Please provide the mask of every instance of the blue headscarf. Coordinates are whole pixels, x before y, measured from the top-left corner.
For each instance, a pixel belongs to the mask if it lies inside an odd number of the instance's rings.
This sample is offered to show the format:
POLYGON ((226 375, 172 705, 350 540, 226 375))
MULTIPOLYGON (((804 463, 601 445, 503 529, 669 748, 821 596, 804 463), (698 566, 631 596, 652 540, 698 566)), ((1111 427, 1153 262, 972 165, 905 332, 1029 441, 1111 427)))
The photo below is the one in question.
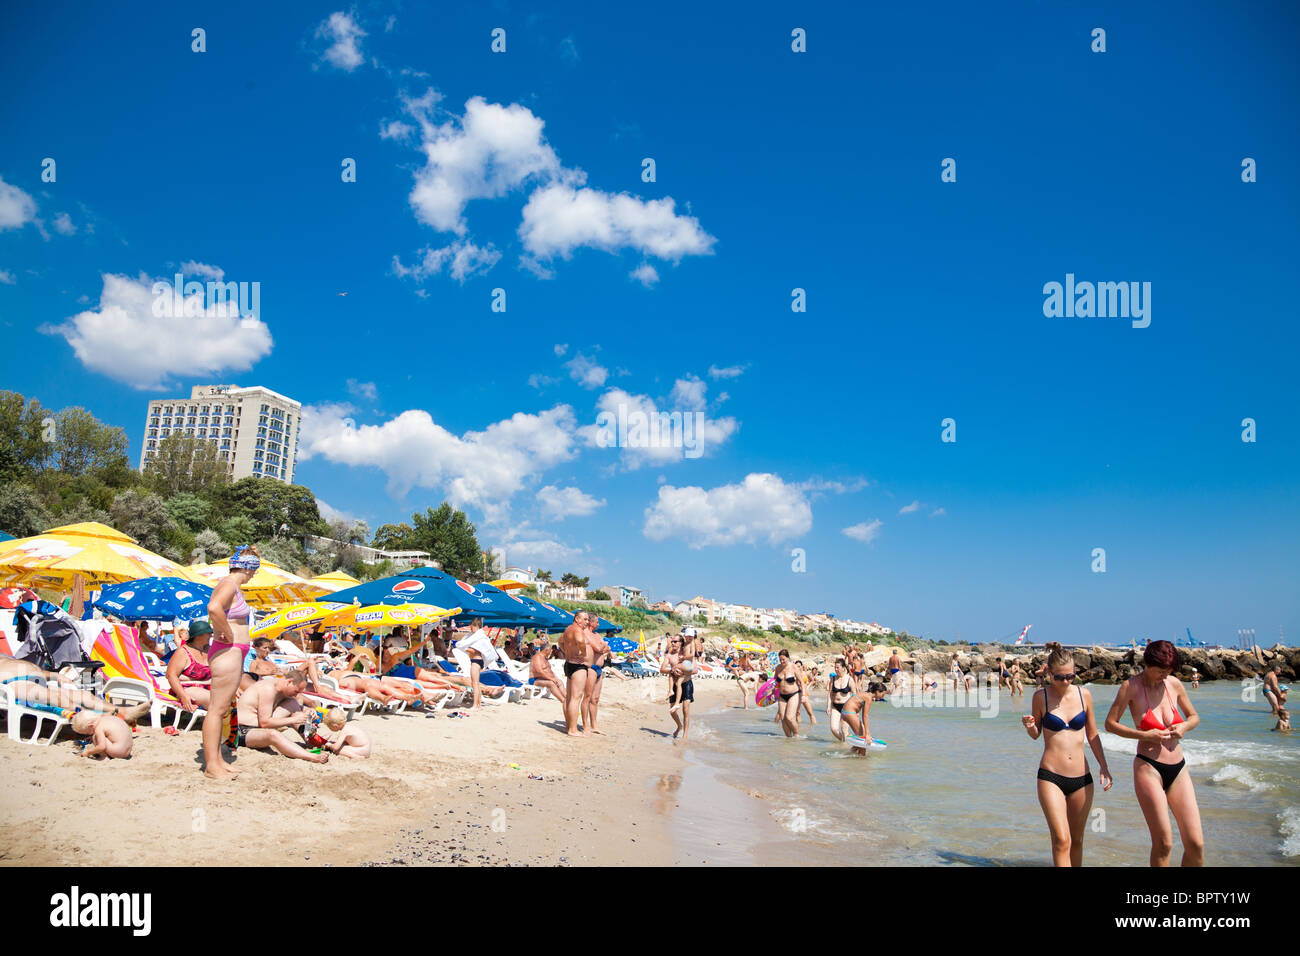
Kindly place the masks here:
POLYGON ((255 554, 247 551, 248 546, 238 546, 229 559, 229 570, 241 570, 256 571, 260 566, 261 562, 259 557, 255 554))

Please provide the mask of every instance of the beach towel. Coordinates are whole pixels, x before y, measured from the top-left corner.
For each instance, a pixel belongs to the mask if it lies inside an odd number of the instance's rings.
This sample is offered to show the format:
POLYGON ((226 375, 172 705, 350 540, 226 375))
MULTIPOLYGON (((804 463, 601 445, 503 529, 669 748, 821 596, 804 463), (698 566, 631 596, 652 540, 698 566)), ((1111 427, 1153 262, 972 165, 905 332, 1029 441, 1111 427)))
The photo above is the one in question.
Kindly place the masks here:
POLYGON ((92 658, 103 663, 103 676, 106 681, 114 677, 133 678, 151 686, 159 699, 179 706, 179 701, 171 692, 169 687, 161 685, 149 669, 134 630, 124 625, 114 624, 101 632, 92 650, 92 658))

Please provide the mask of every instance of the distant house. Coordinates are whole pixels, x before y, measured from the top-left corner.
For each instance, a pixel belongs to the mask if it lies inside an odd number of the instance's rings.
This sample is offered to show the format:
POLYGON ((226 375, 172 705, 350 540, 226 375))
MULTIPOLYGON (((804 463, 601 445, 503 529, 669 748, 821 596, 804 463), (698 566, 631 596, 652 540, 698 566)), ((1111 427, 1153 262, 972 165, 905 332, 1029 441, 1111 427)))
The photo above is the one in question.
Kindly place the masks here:
POLYGON ((628 606, 634 599, 642 597, 642 590, 635 587, 620 585, 606 585, 600 589, 608 594, 615 606, 628 606))
POLYGON ((535 574, 529 568, 508 567, 500 574, 500 578, 516 581, 528 586, 536 585, 537 581, 535 574))
POLYGON ((303 545, 305 552, 309 554, 321 552, 336 553, 349 548, 361 554, 361 562, 372 565, 384 560, 389 560, 400 569, 428 564, 431 556, 428 552, 416 550, 387 551, 358 544, 353 544, 315 535, 303 535, 303 545))
POLYGON ((538 590, 540 595, 546 598, 571 601, 587 601, 587 588, 576 585, 565 585, 557 582, 537 581, 538 590))
POLYGON ((658 611, 666 613, 672 613, 674 610, 674 606, 670 603, 666 601, 662 601, 649 605, 649 610, 658 611))

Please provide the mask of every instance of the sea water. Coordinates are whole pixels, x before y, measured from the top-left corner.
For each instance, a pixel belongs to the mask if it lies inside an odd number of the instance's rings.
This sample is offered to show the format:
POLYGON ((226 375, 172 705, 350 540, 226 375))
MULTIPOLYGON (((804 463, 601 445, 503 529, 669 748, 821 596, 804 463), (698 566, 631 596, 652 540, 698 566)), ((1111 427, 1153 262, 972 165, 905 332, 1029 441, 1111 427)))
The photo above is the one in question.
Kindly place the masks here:
MULTIPOLYGON (((873 703, 869 716, 871 735, 886 740, 889 750, 857 757, 830 734, 823 695, 814 697, 815 726, 804 713, 800 738, 788 740, 773 721, 775 708, 723 707, 693 715, 685 768, 675 786, 673 823, 677 861, 684 864, 750 863, 992 866, 1051 865, 1048 831, 1037 798, 1035 776, 1044 743, 1029 739, 1022 725, 1032 688, 1014 701, 1007 692, 985 691, 983 712, 974 706, 898 707, 884 701, 873 703)), ((1270 731, 1275 722, 1261 696, 1244 703, 1241 685, 1223 680, 1187 690, 1202 722, 1182 743, 1203 820, 1207 865, 1298 865, 1300 855, 1300 737, 1270 731)), ((1150 837, 1134 795, 1132 779, 1136 741, 1101 732, 1101 739, 1115 784, 1105 793, 1090 748, 1086 758, 1097 785, 1084 847, 1085 865, 1147 865, 1150 837)), ((1089 685, 1099 729, 1118 687, 1089 685)), ((1182 852, 1175 825, 1172 863, 1177 864, 1182 852)))

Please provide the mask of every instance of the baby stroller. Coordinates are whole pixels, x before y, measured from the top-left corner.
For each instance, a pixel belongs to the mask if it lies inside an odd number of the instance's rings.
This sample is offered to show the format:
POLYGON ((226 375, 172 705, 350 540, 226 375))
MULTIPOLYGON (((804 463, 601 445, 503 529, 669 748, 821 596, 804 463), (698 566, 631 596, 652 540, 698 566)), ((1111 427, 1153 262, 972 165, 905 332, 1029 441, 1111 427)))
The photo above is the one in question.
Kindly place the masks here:
POLYGON ((102 662, 92 660, 86 653, 81 642, 81 634, 76 621, 59 607, 43 600, 21 603, 15 610, 15 624, 19 645, 14 657, 33 664, 48 672, 57 672, 66 667, 76 668, 79 672, 78 683, 88 688, 94 681, 97 669, 104 666, 102 662))

